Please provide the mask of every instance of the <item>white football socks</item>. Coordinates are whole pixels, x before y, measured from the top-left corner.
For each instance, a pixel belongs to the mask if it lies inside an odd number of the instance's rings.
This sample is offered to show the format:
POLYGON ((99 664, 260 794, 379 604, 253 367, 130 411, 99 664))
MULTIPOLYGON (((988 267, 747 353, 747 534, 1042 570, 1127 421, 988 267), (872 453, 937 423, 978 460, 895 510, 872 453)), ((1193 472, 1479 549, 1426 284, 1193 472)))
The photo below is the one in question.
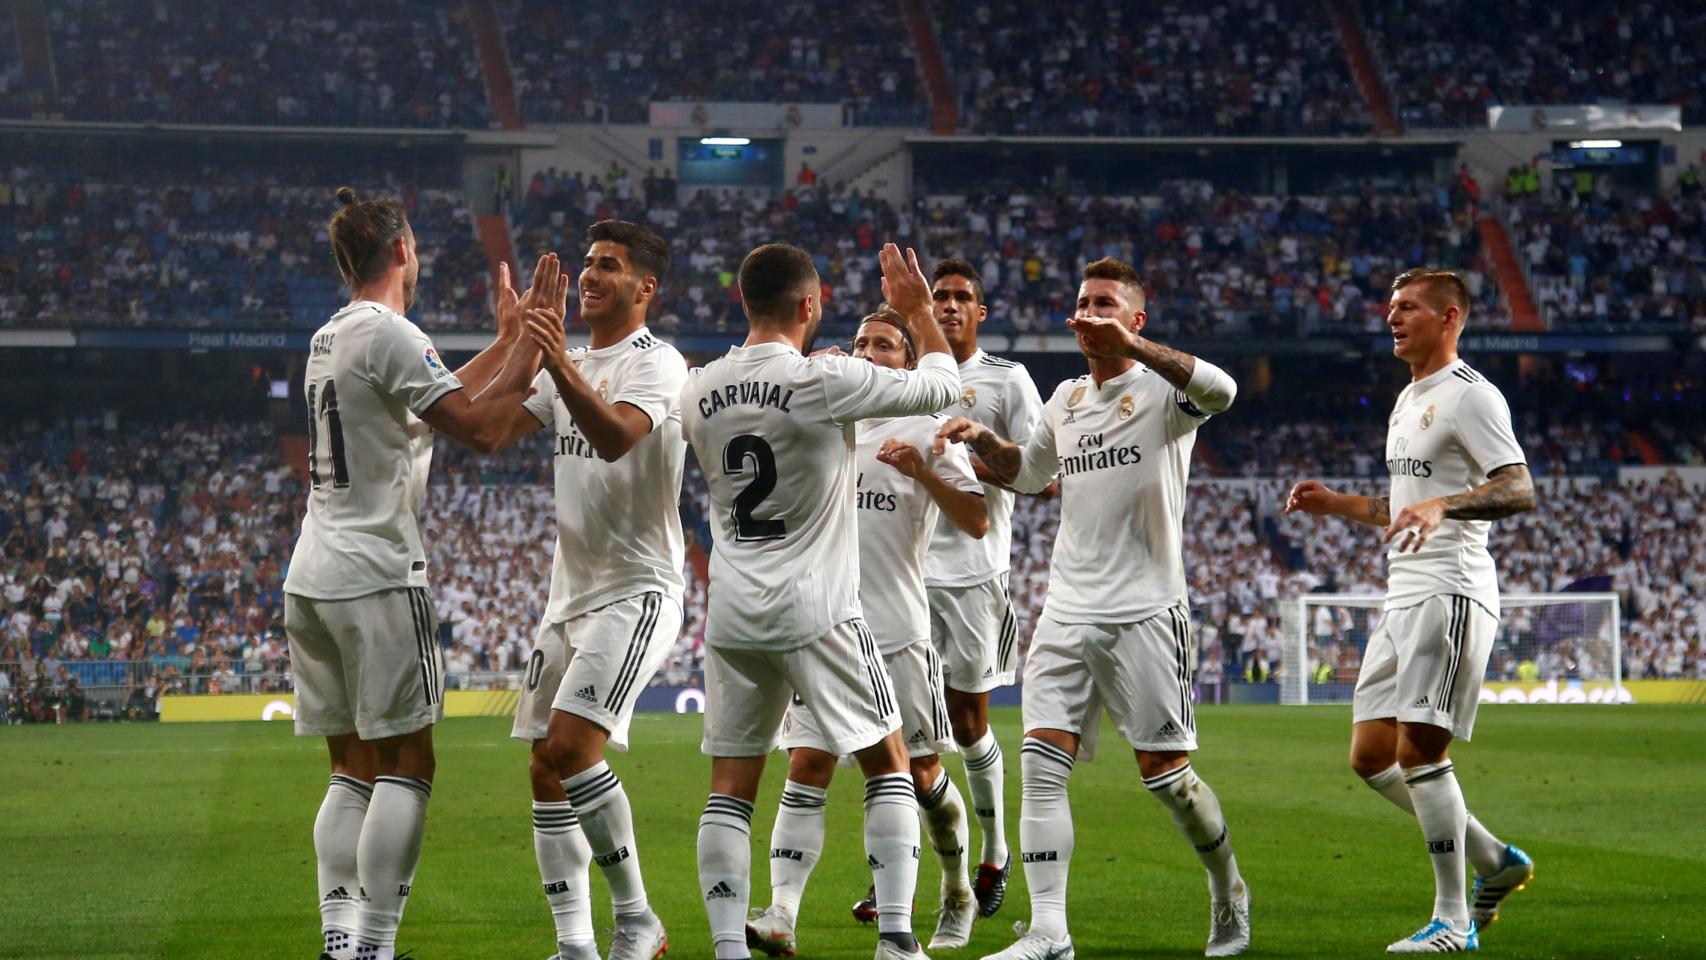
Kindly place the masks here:
POLYGON ((1469 919, 1466 895, 1465 858, 1466 806, 1450 760, 1441 763, 1404 768, 1406 784, 1430 854, 1436 881, 1434 916, 1448 920, 1461 931, 1467 929, 1469 919))
POLYGON ((1210 787, 1196 775, 1190 763, 1144 780, 1145 786, 1168 810, 1181 834, 1191 843, 1208 873, 1211 898, 1217 901, 1230 901, 1240 896, 1241 879, 1233 853, 1226 825, 1217 797, 1210 787))
POLYGON ((697 840, 698 873, 717 960, 750 957, 745 934, 745 923, 750 891, 750 835, 753 803, 731 796, 711 793, 700 821, 697 840))
POLYGON ((359 884, 357 862, 358 843, 373 790, 372 785, 349 776, 333 774, 315 822, 313 836, 317 862, 317 876, 325 953, 336 960, 348 960, 354 956, 359 908, 359 884))
POLYGON ((790 781, 785 782, 771 838, 770 867, 772 905, 782 910, 791 922, 797 919, 800 901, 813 868, 821 855, 825 839, 824 812, 827 790, 790 781))
POLYGON ((1075 761, 1070 753, 1041 739, 1025 738, 1021 751, 1022 799, 1019 838, 1024 871, 1032 906, 1031 929, 1056 941, 1067 936, 1066 896, 1069 870, 1075 839, 1066 786, 1075 761))
MULTIPOLYGON (((1506 844, 1490 832, 1473 814, 1466 811, 1466 855, 1478 875, 1489 876, 1504 868, 1506 844)), ((1365 780, 1365 784, 1413 817, 1415 812, 1401 767, 1395 763, 1390 767, 1365 780)))
POLYGON ((911 915, 916 888, 920 831, 917 801, 910 773, 899 772, 870 777, 866 780, 864 807, 864 841, 876 896, 879 934, 904 934, 908 939, 912 936, 911 915))
POLYGON ((629 801, 620 781, 603 760, 593 766, 562 781, 563 788, 580 821, 595 862, 601 869, 610 887, 614 912, 618 920, 643 916, 650 910, 642 878, 629 801))
POLYGON ((431 793, 431 782, 409 777, 386 775, 377 777, 358 843, 358 881, 366 896, 358 915, 358 959, 363 960, 392 960, 395 939, 420 856, 426 812, 431 793))
POLYGON ((594 947, 595 941, 589 894, 589 866, 592 854, 571 804, 566 801, 554 802, 534 801, 532 808, 535 850, 544 891, 554 919, 559 954, 567 958, 576 953, 583 955, 588 947, 594 947))
POLYGON ((972 892, 965 857, 968 840, 968 827, 962 797, 943 766, 933 785, 917 798, 930 839, 941 865, 941 888, 943 896, 970 896, 972 892))
POLYGON ((981 862, 1001 866, 1006 862, 1009 853, 1004 834, 1004 776, 1003 755, 992 729, 986 729, 985 734, 973 744, 962 747, 973 810, 981 829, 981 862))

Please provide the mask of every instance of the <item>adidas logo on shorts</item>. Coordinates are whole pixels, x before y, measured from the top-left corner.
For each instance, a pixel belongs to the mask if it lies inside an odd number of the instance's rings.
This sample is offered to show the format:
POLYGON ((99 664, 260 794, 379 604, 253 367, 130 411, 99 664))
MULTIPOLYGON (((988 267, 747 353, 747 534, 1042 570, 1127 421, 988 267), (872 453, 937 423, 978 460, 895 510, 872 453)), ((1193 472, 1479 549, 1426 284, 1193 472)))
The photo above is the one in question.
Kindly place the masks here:
POLYGON ((1411 709, 1425 708, 1429 707, 1429 697, 1425 694, 1411 704, 1411 709))
POLYGON ((706 894, 706 900, 715 899, 735 898, 736 894, 728 884, 724 881, 718 881, 706 894))
POLYGON ((575 692, 575 696, 579 699, 596 703, 597 699, 597 695, 594 685, 590 684, 575 692))
POLYGON ((907 742, 915 744, 924 742, 926 738, 924 732, 921 730, 917 730, 912 733, 907 742))
POLYGON ((1157 731, 1156 736, 1159 739, 1178 738, 1183 735, 1176 724, 1169 720, 1157 731))
POLYGON ((993 667, 986 667, 986 668, 982 675, 983 678, 992 678, 994 675, 993 667))

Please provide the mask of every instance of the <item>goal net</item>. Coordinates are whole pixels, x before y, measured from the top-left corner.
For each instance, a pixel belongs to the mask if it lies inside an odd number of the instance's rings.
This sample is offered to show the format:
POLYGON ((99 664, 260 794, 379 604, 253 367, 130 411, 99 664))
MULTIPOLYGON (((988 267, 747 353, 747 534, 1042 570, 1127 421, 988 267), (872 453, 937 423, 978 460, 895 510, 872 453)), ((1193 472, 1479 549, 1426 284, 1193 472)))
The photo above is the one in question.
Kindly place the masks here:
MULTIPOLYGON (((1485 675, 1481 701, 1555 699, 1560 702, 1616 702, 1623 700, 1619 595, 1613 593, 1503 594, 1500 603, 1500 625, 1485 675)), ((1381 595, 1306 594, 1282 601, 1283 655, 1277 677, 1281 704, 1350 703, 1369 636, 1378 624, 1385 599, 1381 595)))

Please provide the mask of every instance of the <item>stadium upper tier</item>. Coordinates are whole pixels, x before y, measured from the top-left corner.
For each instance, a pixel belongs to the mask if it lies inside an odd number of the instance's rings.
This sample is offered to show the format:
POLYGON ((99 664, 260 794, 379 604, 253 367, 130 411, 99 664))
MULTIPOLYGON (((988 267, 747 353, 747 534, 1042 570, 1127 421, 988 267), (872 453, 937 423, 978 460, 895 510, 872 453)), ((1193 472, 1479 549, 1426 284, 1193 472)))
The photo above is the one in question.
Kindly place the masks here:
POLYGON ((1572 0, 1491 5, 1463 0, 1365 0, 1341 8, 1298 0, 1234 0, 1204 7, 981 0, 835 5, 820 0, 692 2, 653 0, 605 6, 498 0, 495 17, 477 16, 484 2, 375 0, 355 7, 322 0, 279 6, 240 0, 202 9, 144 0, 24 0, 19 8, 41 7, 45 32, 0 24, 0 49, 40 52, 42 57, 0 57, 0 116, 56 115, 75 120, 376 127, 486 128, 495 123, 489 80, 507 67, 521 118, 528 123, 645 122, 653 100, 842 103, 849 123, 922 126, 950 100, 963 130, 983 134, 1217 136, 1362 134, 1377 128, 1367 92, 1383 89, 1403 126, 1480 127, 1494 104, 1668 103, 1682 105, 1686 123, 1706 120, 1706 12, 1688 5, 1572 0), (907 15, 915 9, 926 41, 916 42, 907 15), (26 73, 23 61, 51 63, 26 73))
POLYGON ((1685 125, 1706 121, 1706 6, 1687 4, 1589 0, 1489 4, 1472 0, 1363 0, 1364 31, 1379 54, 1400 118, 1408 128, 1474 127, 1486 124, 1486 106, 1614 103, 1681 105, 1685 125))

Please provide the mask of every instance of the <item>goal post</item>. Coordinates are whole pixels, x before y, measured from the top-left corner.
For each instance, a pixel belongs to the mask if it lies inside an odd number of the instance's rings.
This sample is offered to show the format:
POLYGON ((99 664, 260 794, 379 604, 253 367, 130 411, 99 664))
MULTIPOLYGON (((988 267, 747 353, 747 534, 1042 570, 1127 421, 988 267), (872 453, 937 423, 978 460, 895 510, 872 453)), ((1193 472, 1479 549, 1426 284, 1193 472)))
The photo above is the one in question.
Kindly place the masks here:
MULTIPOLYGON (((1617 593, 1587 593, 1503 594, 1500 599, 1500 624, 1484 679, 1489 683, 1522 683, 1590 684, 1606 690, 1592 701, 1619 702, 1627 699, 1623 686, 1620 597, 1617 593)), ((1303 594, 1280 601, 1284 647, 1278 679, 1280 703, 1292 705, 1350 702, 1368 639, 1378 625, 1385 600, 1381 594, 1303 594)), ((1497 700, 1484 688, 1482 702, 1497 700)))

